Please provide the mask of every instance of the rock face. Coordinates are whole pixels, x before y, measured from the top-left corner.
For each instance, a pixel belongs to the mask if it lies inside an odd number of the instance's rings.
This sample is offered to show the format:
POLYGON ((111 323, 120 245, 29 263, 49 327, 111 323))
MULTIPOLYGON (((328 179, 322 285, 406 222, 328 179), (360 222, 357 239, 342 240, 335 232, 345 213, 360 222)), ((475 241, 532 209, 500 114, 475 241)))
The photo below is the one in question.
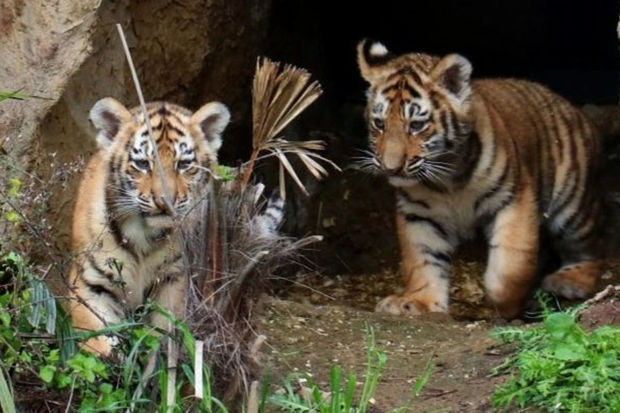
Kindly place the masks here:
MULTIPOLYGON (((1 102, 0 111, 0 148, 42 177, 48 176, 56 165, 77 160, 80 156, 87 158, 95 150, 87 112, 98 99, 110 95, 129 106, 137 105, 137 98, 115 25, 122 24, 137 68, 146 100, 169 100, 193 109, 210 100, 219 100, 228 105, 233 115, 232 129, 226 138, 231 142, 229 146, 241 151, 249 142, 242 119, 248 119, 251 78, 266 33, 271 4, 271 0, 154 0, 147 2, 130 1, 72 0, 29 2, 22 0, 3 0, 0 6, 0 91, 20 90, 23 94, 41 97, 1 102)), ((59 235, 55 241, 62 250, 69 240, 68 232, 77 177, 73 177, 66 190, 54 192, 50 201, 50 222, 59 235)))
POLYGON ((26 103, 19 101, 4 102, 0 109, 0 136, 4 142, 3 146, 10 154, 21 155, 29 147, 43 117, 61 96, 68 81, 92 52, 91 41, 101 1, 93 0, 50 2, 28 2, 24 0, 4 0, 0 6, 0 54, 2 61, 0 68, 0 90, 5 91, 21 90, 26 94, 40 96, 46 99, 31 99, 26 103))

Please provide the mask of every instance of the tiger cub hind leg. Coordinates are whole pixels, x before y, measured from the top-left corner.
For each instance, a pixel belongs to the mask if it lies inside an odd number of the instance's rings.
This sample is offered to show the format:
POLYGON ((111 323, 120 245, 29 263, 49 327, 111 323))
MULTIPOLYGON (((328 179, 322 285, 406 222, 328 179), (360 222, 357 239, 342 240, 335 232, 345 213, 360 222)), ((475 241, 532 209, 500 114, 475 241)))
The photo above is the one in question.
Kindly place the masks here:
POLYGON ((402 214, 398 213, 396 223, 402 258, 402 274, 405 284, 405 292, 401 295, 392 295, 385 298, 377 304, 375 311, 399 315, 417 315, 432 312, 447 313, 449 301, 449 278, 451 270, 451 258, 454 248, 454 243, 448 231, 440 222, 414 214, 402 214))
POLYGON ((593 196, 587 206, 573 212, 569 207, 580 203, 578 198, 572 200, 565 209, 558 211, 551 223, 555 245, 561 259, 561 267, 556 271, 543 279, 542 286, 544 290, 571 300, 587 298, 596 291, 598 281, 605 268, 604 255, 601 236, 601 202, 593 196))

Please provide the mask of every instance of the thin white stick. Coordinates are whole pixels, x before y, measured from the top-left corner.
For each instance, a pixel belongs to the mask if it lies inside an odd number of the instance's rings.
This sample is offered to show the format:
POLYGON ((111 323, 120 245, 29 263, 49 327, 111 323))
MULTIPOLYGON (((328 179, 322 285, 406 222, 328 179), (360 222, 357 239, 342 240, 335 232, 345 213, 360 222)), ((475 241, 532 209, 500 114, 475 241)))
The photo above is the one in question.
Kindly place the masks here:
POLYGON ((259 393, 258 395, 259 381, 252 381, 250 388, 250 394, 248 399, 247 410, 248 413, 258 413, 259 409, 259 393))
POLYGON ((167 357, 167 371, 168 375, 167 386, 167 394, 166 399, 168 408, 174 407, 175 403, 176 389, 176 375, 177 371, 178 351, 178 347, 176 342, 169 336, 167 339, 167 346, 168 352, 167 357))
POLYGON ((201 340, 196 340, 195 354, 194 363, 195 387, 195 397, 199 400, 203 400, 203 356, 204 342, 201 340))
POLYGON ((169 190, 159 154, 157 144, 154 138, 144 98, 138 77, 135 69, 130 51, 121 25, 118 22, 116 25, 131 72, 134 84, 137 92, 143 115, 147 128, 150 141, 154 151, 155 159, 162 184, 162 187, 164 191, 164 201, 170 212, 174 215, 175 213, 171 200, 171 198, 169 190))

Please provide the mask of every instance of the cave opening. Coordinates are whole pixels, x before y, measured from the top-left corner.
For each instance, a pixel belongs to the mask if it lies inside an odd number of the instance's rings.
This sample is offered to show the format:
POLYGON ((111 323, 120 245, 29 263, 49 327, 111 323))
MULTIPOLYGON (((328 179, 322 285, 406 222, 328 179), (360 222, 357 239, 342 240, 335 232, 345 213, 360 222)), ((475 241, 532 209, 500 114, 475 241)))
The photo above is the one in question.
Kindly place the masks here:
MULTIPOLYGON (((274 0, 264 53, 273 59, 305 67, 322 83, 325 93, 298 122, 294 134, 323 137, 330 144, 328 155, 344 166, 357 149, 365 147, 367 133, 362 114, 366 86, 359 73, 356 60, 356 45, 363 37, 382 41, 393 53, 422 52, 439 55, 455 52, 466 56, 473 63, 473 77, 514 77, 540 82, 577 105, 618 103, 620 64, 616 26, 619 7, 617 0, 604 0, 593 2, 550 0, 529 0, 505 2, 478 0, 419 2, 384 1, 380 3, 354 4, 322 0, 274 0)), ((315 257, 326 273, 364 273, 381 270, 397 263, 397 250, 392 221, 393 200, 387 183, 345 173, 318 186, 307 211, 297 215, 295 232, 319 231, 327 237, 315 257)))

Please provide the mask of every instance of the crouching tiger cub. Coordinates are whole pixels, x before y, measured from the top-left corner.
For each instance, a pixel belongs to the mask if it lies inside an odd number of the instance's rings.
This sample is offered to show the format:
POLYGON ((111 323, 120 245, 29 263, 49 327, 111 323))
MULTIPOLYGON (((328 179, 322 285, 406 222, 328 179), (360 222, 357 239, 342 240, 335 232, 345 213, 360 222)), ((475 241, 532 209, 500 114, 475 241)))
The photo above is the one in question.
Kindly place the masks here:
MULTIPOLYGON (((76 255, 70 274, 73 298, 70 312, 75 328, 87 330, 100 330, 110 323, 117 323, 123 319, 125 312, 141 305, 149 295, 161 305, 179 316, 184 309, 187 278, 182 273, 180 246, 171 209, 180 217, 187 212, 194 201, 192 195, 198 186, 206 184, 209 169, 216 163, 216 155, 221 143, 221 134, 230 119, 229 111, 223 104, 215 102, 206 104, 194 113, 176 105, 160 102, 147 105, 147 110, 162 168, 157 167, 155 149, 151 144, 144 117, 139 107, 129 110, 116 100, 106 97, 96 103, 89 114, 97 133, 98 151, 89 162, 80 184, 73 220, 73 251, 76 255)), ((109 356, 113 341, 105 335, 88 340, 84 348, 109 356)), ((152 322, 163 327, 165 320, 157 314, 152 322)))
POLYGON ((370 85, 366 112, 372 156, 366 161, 366 167, 387 175, 390 183, 397 190, 397 229, 401 251, 405 293, 384 298, 377 306, 377 310, 397 314, 414 314, 448 311, 450 259, 459 240, 473 235, 479 227, 488 239, 488 259, 484 280, 488 295, 502 316, 509 318, 517 316, 532 285, 536 269, 541 227, 550 234, 561 261, 561 268, 544 279, 542 288, 569 298, 582 298, 592 293, 602 269, 599 238, 601 201, 595 189, 600 150, 599 134, 585 115, 565 100, 539 84, 515 79, 491 79, 471 80, 472 65, 463 56, 452 54, 442 58, 416 53, 394 56, 380 43, 364 41, 358 45, 358 62, 362 76, 370 85))

